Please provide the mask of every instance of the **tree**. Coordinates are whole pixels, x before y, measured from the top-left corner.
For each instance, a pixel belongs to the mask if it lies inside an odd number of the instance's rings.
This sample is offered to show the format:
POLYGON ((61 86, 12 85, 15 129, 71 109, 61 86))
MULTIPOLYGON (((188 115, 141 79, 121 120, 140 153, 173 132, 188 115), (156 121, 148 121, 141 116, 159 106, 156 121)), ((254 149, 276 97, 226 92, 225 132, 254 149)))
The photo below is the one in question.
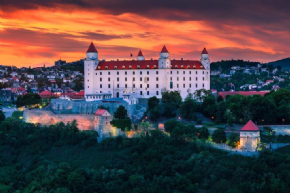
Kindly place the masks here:
POLYGON ((164 105, 164 116, 168 117, 172 117, 174 114, 173 112, 177 110, 175 109, 178 109, 182 101, 182 99, 180 93, 177 91, 170 91, 163 90, 162 93, 162 97, 161 101, 164 105))
POLYGON ((225 113, 227 109, 226 102, 222 101, 220 101, 217 105, 217 109, 215 117, 215 121, 219 123, 224 123, 226 120, 224 116, 225 113))
POLYGON ((201 102, 210 95, 212 95, 212 92, 209 90, 203 89, 199 89, 201 90, 196 90, 194 93, 194 99, 200 102, 201 102))
POLYGON ((178 121, 174 119, 169 119, 171 120, 167 120, 164 124, 165 131, 170 132, 174 131, 172 130, 180 123, 178 121))
POLYGON ((191 93, 189 93, 189 94, 185 99, 180 106, 179 110, 181 117, 188 120, 192 120, 193 119, 195 114, 193 113, 195 113, 197 109, 197 105, 198 106, 196 102, 193 98, 191 93))
POLYGON ((220 95, 217 97, 217 103, 222 102, 220 101, 224 101, 223 97, 220 95))
POLYGON ((154 107, 150 112, 150 113, 149 117, 151 121, 157 121, 157 120, 160 116, 160 115, 159 111, 157 107, 154 107))
POLYGON ((208 129, 208 128, 203 126, 199 131, 199 133, 198 138, 201 139, 208 139, 209 135, 210 135, 208 129))
POLYGON ((159 104, 159 99, 155 96, 149 98, 147 103, 148 107, 148 110, 150 110, 158 106, 159 104))
POLYGON ((114 118, 120 119, 124 119, 128 118, 127 111, 123 105, 120 105, 117 109, 115 113, 114 114, 114 118))
POLYGON ((0 111, 0 122, 4 121, 5 120, 5 116, 3 112, 2 111, 1 109, 0 111))
POLYGON ((219 128, 213 132, 212 137, 213 142, 220 143, 225 143, 226 141, 226 135, 224 129, 219 128))
POLYGON ((235 133, 230 133, 228 139, 228 145, 234 148, 238 146, 240 139, 240 138, 239 134, 235 133))
POLYGON ((228 109, 227 109, 224 115, 224 116, 227 121, 227 123, 230 124, 228 125, 232 127, 235 120, 235 118, 232 112, 228 109))

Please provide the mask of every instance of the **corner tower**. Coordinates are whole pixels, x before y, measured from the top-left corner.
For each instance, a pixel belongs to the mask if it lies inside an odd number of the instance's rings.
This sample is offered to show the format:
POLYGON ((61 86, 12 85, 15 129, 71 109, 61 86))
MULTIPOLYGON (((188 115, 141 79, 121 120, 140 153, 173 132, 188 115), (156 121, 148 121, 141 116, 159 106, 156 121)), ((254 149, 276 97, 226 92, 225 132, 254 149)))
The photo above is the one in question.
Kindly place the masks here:
POLYGON ((169 57, 169 53, 165 45, 164 45, 160 53, 160 56, 158 64, 159 65, 159 69, 161 69, 170 68, 171 66, 171 61, 169 57))
POLYGON ((201 60, 200 61, 201 63, 204 67, 204 69, 209 70, 210 68, 210 61, 208 57, 208 53, 206 49, 207 48, 204 48, 201 54, 201 60))
POLYGON ((94 89, 94 77, 95 70, 99 62, 98 57, 98 53, 93 43, 91 43, 86 53, 86 58, 84 61, 84 85, 85 97, 87 101, 87 99, 86 95, 89 94, 93 94, 97 92, 94 89))
POLYGON ((145 60, 145 59, 143 55, 141 50, 140 50, 137 56, 137 59, 138 61, 145 60))

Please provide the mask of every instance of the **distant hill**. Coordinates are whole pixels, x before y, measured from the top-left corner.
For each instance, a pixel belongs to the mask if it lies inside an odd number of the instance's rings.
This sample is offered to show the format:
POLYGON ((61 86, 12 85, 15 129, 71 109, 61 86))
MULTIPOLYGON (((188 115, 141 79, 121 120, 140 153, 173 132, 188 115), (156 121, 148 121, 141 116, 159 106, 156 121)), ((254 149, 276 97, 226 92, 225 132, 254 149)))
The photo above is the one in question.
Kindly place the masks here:
POLYGON ((267 63, 269 64, 272 64, 274 66, 278 66, 279 65, 284 69, 290 69, 290 58, 287 58, 279 60, 271 62, 267 63))

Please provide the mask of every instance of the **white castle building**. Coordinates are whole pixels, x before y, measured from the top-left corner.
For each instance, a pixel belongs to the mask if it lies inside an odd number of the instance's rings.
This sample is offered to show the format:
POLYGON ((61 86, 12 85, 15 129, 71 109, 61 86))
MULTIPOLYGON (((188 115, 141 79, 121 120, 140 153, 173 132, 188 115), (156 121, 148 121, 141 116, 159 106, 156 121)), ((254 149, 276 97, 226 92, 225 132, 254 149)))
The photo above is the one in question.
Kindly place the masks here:
POLYGON ((99 60, 98 52, 92 42, 87 51, 84 63, 84 67, 85 97, 86 101, 93 101, 114 98, 122 98, 130 104, 135 104, 138 98, 148 98, 154 96, 161 99, 161 91, 165 89, 168 91, 179 91, 183 99, 188 95, 188 91, 192 93, 200 89, 210 89, 210 61, 208 57, 208 53, 206 49, 202 51, 200 61, 188 60, 181 59, 181 60, 170 59, 170 54, 165 46, 165 44, 160 53, 160 58, 157 60, 146 60, 140 49, 136 60, 120 60, 112 61, 99 60))

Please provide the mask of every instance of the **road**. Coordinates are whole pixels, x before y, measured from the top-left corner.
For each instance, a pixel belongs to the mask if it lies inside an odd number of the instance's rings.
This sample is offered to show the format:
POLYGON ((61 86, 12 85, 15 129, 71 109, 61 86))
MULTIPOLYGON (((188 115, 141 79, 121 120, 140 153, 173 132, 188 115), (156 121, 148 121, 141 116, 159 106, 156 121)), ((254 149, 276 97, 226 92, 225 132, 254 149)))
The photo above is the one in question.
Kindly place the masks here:
POLYGON ((13 112, 17 110, 16 108, 12 108, 11 106, 11 108, 3 107, 2 110, 6 118, 9 117, 11 117, 13 113, 13 112))

